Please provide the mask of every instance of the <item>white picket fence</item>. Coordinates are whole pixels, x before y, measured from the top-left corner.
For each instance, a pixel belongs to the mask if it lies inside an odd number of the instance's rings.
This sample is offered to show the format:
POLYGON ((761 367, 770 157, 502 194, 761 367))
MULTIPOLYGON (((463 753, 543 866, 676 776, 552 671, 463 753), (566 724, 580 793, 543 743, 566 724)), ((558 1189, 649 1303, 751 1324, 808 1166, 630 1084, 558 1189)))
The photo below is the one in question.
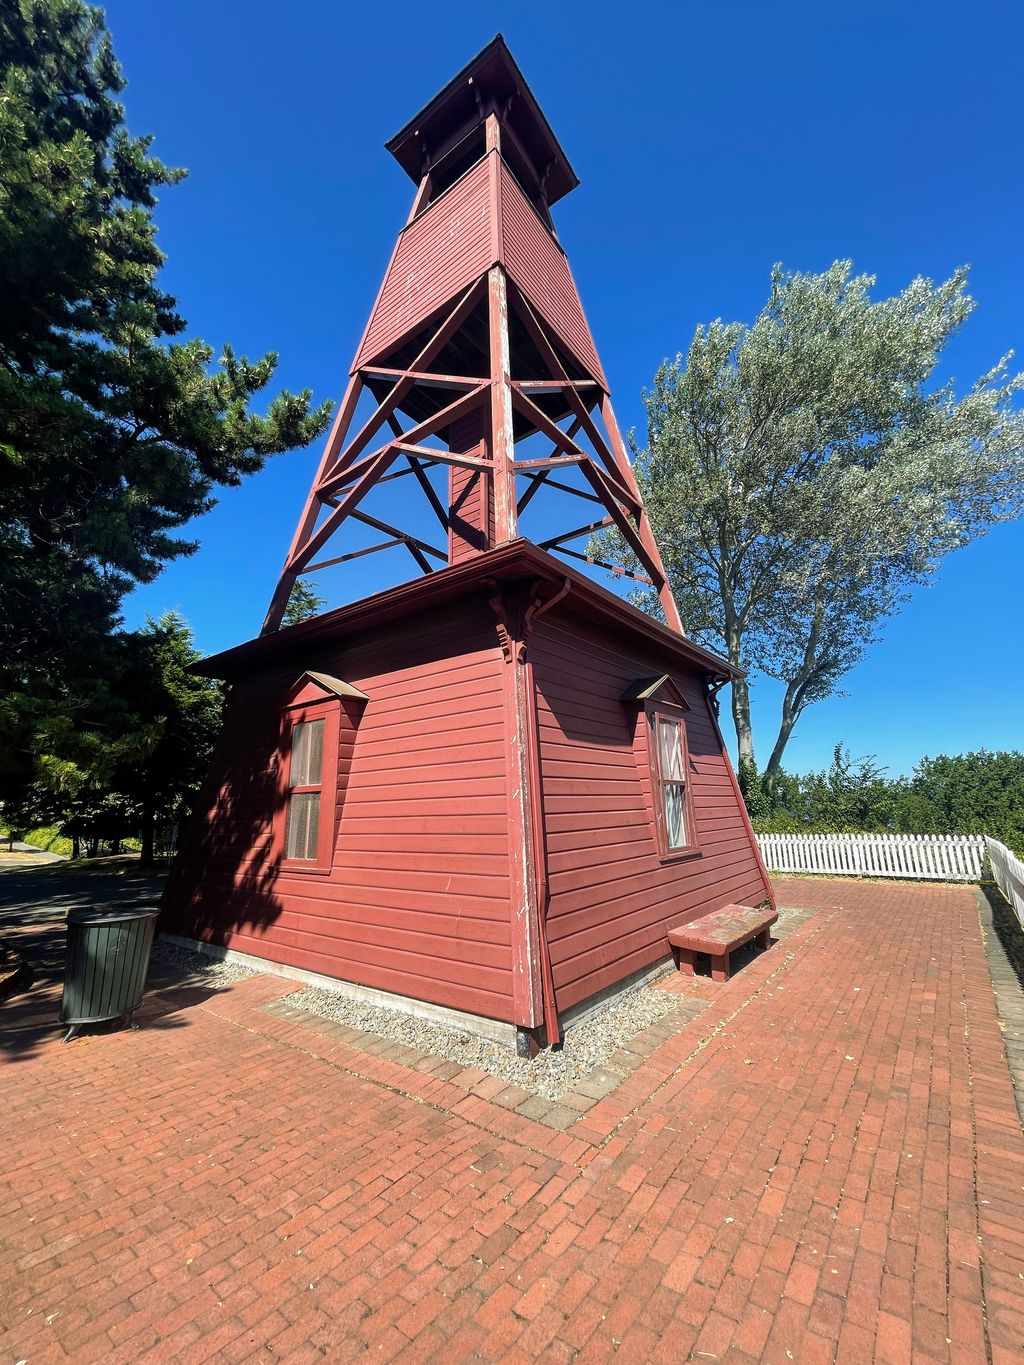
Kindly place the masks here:
MULTIPOLYGON (((761 834, 756 837, 768 871, 915 879, 981 881, 984 869, 986 856, 986 836, 976 835, 841 834, 761 834)), ((1018 871, 1024 876, 1024 868, 1017 862, 1018 871)))
POLYGON ((994 880, 1004 896, 1013 908, 1024 929, 1024 863, 1018 858, 1004 845, 993 839, 986 836, 985 841, 994 880))

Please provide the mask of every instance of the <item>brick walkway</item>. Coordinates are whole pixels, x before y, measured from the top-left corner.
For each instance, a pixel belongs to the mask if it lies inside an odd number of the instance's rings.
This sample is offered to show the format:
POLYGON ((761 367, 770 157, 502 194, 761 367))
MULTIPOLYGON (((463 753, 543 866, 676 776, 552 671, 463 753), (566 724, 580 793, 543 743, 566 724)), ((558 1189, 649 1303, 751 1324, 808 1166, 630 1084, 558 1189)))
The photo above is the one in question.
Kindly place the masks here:
POLYGON ((88 1037, 68 1047, 8 1028, 19 1002, 0 1005, 2 1164, 0 1168, 0 1361, 296 1361, 359 1356, 414 1361, 789 1361, 1019 1361, 1024 1349, 1024 1151, 971 889, 793 880, 779 885, 780 901, 815 909, 788 937, 711 992, 711 1002, 565 1133, 263 1008, 294 987, 279 979, 257 976, 216 995, 192 988, 152 996, 142 1030, 88 1037))

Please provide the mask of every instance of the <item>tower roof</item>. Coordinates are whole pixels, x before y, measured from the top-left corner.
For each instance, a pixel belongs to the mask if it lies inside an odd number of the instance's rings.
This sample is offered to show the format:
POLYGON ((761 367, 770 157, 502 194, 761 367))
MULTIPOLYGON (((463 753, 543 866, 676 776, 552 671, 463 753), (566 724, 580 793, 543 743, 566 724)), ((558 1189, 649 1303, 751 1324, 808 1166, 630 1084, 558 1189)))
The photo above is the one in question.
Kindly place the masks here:
POLYGON ((415 182, 420 179, 426 154, 441 145, 464 127, 470 126, 492 100, 499 109, 510 101, 507 121, 533 163, 539 179, 544 179, 547 203, 552 204, 579 185, 579 180, 509 50, 501 33, 496 36, 385 145, 415 182))

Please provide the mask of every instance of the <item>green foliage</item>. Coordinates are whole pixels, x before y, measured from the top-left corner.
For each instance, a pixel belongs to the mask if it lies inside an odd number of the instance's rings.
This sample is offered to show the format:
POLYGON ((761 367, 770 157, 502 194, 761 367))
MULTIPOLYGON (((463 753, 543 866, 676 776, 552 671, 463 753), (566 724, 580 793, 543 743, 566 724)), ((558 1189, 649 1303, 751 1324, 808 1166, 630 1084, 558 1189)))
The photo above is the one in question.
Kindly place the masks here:
POLYGON ((261 417, 250 406, 271 381, 277 360, 273 353, 252 362, 225 346, 212 373, 213 349, 200 339, 178 340, 186 325, 157 279, 162 260, 153 215, 158 190, 183 178, 150 154, 150 138, 129 135, 117 97, 124 83, 101 12, 77 0, 25 0, 0 6, 0 669, 11 688, 76 660, 114 626, 121 597, 134 583, 151 581, 169 559, 193 552, 196 543, 172 533, 211 506, 216 485, 236 485, 274 452, 308 444, 328 423, 329 404, 311 410, 308 392, 278 394, 261 417))
POLYGON ((740 760, 737 771, 737 778, 741 793, 751 820, 761 820, 769 818, 773 811, 773 802, 762 777, 759 773, 754 762, 748 759, 740 760))
POLYGON ((906 831, 923 826, 941 833, 985 833, 1024 854, 1024 754, 1017 751, 999 752, 981 750, 957 756, 924 757, 916 766, 908 782, 898 816, 898 829, 906 831))
POLYGON ((182 821, 203 778, 220 721, 221 697, 217 683, 188 671, 199 659, 187 625, 176 613, 168 613, 139 632, 112 635, 103 653, 103 667, 84 688, 80 680, 74 691, 32 711, 33 731, 24 741, 32 764, 18 803, 6 802, 3 816, 10 827, 24 829, 37 822, 51 823, 68 836, 118 839, 140 832, 143 857, 151 857, 154 826, 182 821))
POLYGON ((319 594, 314 585, 298 578, 294 584, 282 618, 282 627, 288 627, 313 618, 322 612, 327 600, 319 594))
POLYGON ((1024 851, 1024 754, 1017 751, 993 752, 984 750, 950 757, 922 758, 908 778, 887 779, 873 756, 854 760, 842 745, 837 745, 828 770, 797 775, 780 772, 770 785, 754 773, 744 794, 753 825, 759 833, 854 833, 987 834, 1019 852, 1024 851))
POLYGON ((199 338, 188 338, 174 298, 160 287, 154 211, 158 192, 184 177, 150 154, 151 138, 129 135, 118 98, 124 82, 101 11, 79 0, 0 0, 0 806, 6 819, 23 827, 53 818, 119 827, 128 819, 164 817, 195 781, 194 766, 207 748, 207 702, 173 660, 191 650, 180 623, 163 622, 133 636, 116 632, 122 597, 136 584, 152 581, 170 559, 193 552, 196 542, 175 533, 213 505, 216 488, 238 484, 275 452, 305 445, 326 427, 330 405, 311 408, 309 393, 279 392, 260 415, 252 408, 274 379, 275 354, 251 361, 224 344, 219 353, 199 338))
POLYGON ((54 854, 68 855, 72 853, 73 845, 71 839, 61 834, 55 826, 43 826, 28 831, 24 837, 24 841, 54 854))
MULTIPOLYGON (((944 555, 1021 510, 1024 487, 1024 416, 1016 405, 1024 376, 1009 376, 1003 359, 959 397, 931 380, 943 350, 974 309, 964 268, 939 284, 919 277, 893 298, 871 299, 874 277, 852 274, 851 262, 841 261, 820 274, 773 272, 769 299, 753 324, 715 322, 697 329, 686 356, 662 364, 646 397, 647 447, 637 452, 637 473, 686 629, 699 641, 786 684, 777 739, 764 771, 774 777, 793 728, 807 706, 834 693, 914 585, 929 581, 944 555)), ((754 759, 747 683, 733 687, 733 712, 742 760, 754 759)), ((606 549, 629 561, 621 543, 613 534, 606 549)))

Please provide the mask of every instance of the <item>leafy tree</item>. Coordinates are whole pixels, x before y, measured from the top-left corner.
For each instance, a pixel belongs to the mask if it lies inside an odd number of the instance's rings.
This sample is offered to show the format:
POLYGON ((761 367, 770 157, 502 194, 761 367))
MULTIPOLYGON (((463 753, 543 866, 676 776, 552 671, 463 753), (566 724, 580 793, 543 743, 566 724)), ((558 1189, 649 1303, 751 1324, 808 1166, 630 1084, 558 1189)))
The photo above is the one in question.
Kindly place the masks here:
POLYGON ((314 617, 322 612, 326 604, 326 600, 316 589, 314 585, 300 578, 295 581, 282 618, 282 626, 287 627, 298 624, 314 617))
POLYGON ((938 833, 981 833, 990 835, 1017 851, 1024 851, 1024 754, 1018 751, 1000 752, 981 750, 956 756, 925 757, 916 765, 910 778, 903 783, 898 818, 898 829, 905 831, 920 829, 938 833))
MULTIPOLYGON (((773 271, 770 298, 752 326, 717 321, 697 329, 687 355, 662 364, 646 397, 648 446, 637 454, 637 472, 684 621, 695 638, 786 684, 778 735, 764 772, 769 785, 777 778, 792 729, 807 706, 832 694, 915 584, 927 582, 946 553, 1022 510, 1024 415, 1012 405, 1024 376, 1008 377, 1005 358, 958 399, 951 386, 931 383, 942 350, 974 309, 962 269, 940 284, 919 278, 894 297, 872 301, 873 276, 854 276, 845 260, 818 275, 773 271)), ((741 766, 755 765, 748 683, 743 678, 733 685, 732 706, 741 766)))
POLYGON ((795 775, 781 771, 770 789, 755 781, 745 799, 755 828, 760 832, 792 833, 891 832, 926 834, 987 834, 1019 852, 1024 852, 1024 754, 1018 751, 994 752, 983 750, 955 756, 924 757, 909 776, 889 779, 873 757, 854 759, 841 744, 836 747, 828 770, 795 775))
POLYGON ((226 345, 212 371, 213 349, 200 339, 178 340, 186 327, 173 298, 161 288, 153 211, 158 190, 184 177, 149 154, 151 138, 129 136, 117 97, 124 83, 101 12, 79 0, 8 0, 0 5, 0 458, 0 658, 8 686, 23 688, 94 645, 115 624, 120 598, 134 583, 151 581, 168 560, 193 552, 196 543, 172 533, 212 505, 215 486, 238 484, 272 453, 305 445, 326 427, 330 405, 311 409, 309 392, 277 394, 261 416, 250 405, 274 377, 275 354, 251 362, 226 345))
POLYGON ((184 818, 204 776, 221 718, 221 694, 217 683, 189 672, 200 658, 187 623, 172 611, 137 632, 116 634, 107 644, 105 663, 86 691, 83 687, 42 716, 33 742, 34 768, 22 810, 4 816, 23 825, 36 821, 57 822, 69 835, 118 839, 134 833, 141 837, 143 861, 152 860, 156 823, 178 823, 184 818))

